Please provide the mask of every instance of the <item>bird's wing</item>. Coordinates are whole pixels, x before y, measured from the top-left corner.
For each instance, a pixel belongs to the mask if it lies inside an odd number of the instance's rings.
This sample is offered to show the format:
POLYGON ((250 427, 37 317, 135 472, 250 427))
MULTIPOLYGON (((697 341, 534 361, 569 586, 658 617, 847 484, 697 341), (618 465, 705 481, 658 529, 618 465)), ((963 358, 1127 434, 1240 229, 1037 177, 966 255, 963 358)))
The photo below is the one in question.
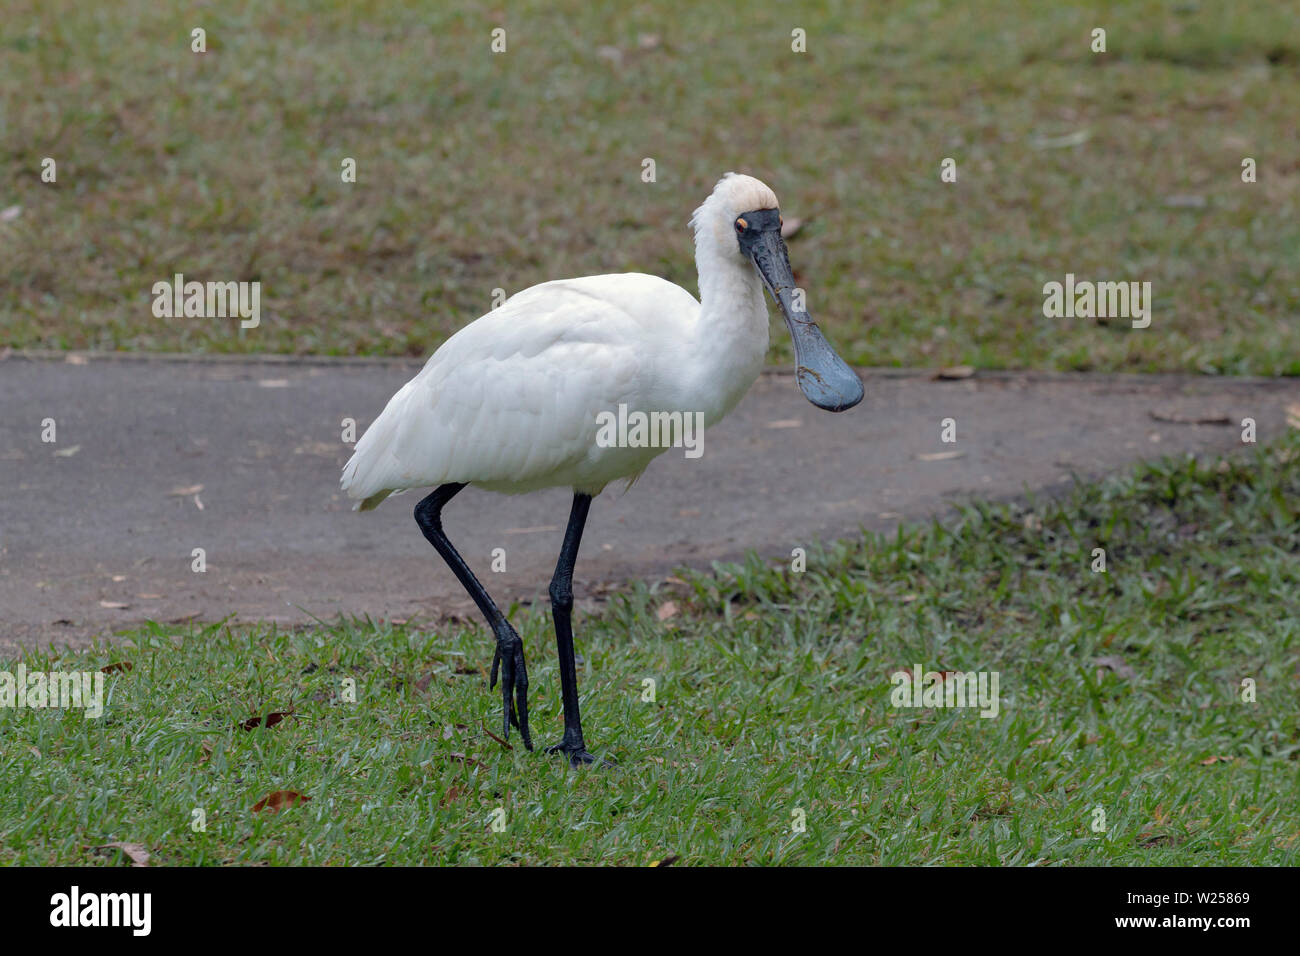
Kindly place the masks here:
POLYGON ((342 488, 354 499, 369 499, 387 492, 450 482, 516 482, 524 485, 582 461, 594 448, 598 414, 637 394, 644 371, 638 358, 642 325, 606 300, 562 283, 549 283, 526 290, 455 334, 433 355, 422 371, 393 396, 384 411, 363 435, 343 473, 342 488))

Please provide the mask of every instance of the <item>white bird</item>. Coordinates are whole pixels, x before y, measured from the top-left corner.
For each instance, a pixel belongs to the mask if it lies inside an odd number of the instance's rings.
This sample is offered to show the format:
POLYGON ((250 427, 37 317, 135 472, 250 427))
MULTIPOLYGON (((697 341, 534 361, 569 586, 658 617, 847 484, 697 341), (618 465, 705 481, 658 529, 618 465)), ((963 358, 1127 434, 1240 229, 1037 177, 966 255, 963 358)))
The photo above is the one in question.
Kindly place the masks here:
POLYGON ((750 388, 762 368, 769 342, 764 284, 781 307, 796 348, 797 382, 807 398, 823 409, 842 412, 864 396, 860 380, 830 347, 803 307, 788 261, 777 198, 770 188, 754 177, 727 173, 692 217, 700 299, 661 278, 638 273, 600 275, 548 282, 528 288, 451 336, 394 396, 359 441, 342 474, 342 487, 362 511, 374 508, 391 493, 437 485, 414 509, 417 524, 478 605, 497 639, 490 686, 502 675, 504 735, 514 723, 530 751, 526 671, 521 640, 442 531, 442 506, 469 483, 494 492, 521 493, 551 487, 571 487, 575 497, 550 592, 560 663, 564 718, 563 740, 547 752, 565 752, 574 765, 593 762, 581 728, 571 625, 573 568, 591 500, 615 479, 634 480, 670 443, 645 448, 597 440, 601 421, 625 404, 627 412, 701 414, 706 427, 723 418, 750 388))

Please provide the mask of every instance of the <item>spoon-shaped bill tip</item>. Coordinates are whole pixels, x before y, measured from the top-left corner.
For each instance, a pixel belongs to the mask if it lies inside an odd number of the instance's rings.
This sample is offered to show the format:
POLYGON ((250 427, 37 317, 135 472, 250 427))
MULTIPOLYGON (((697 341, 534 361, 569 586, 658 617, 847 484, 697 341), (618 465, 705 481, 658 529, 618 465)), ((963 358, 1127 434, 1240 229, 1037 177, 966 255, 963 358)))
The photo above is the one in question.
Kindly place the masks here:
POLYGON ((777 225, 773 222, 773 227, 746 238, 748 252, 764 283, 781 309, 794 344, 796 356, 796 379, 805 397, 817 407, 836 412, 843 411, 859 403, 864 395, 862 383, 856 374, 839 356, 804 309, 796 306, 793 294, 795 284, 785 245, 777 225))
POLYGON ((857 375, 838 355, 825 339, 816 325, 810 321, 802 322, 787 319, 787 324, 794 339, 797 365, 796 380, 804 396, 813 404, 823 409, 834 412, 844 411, 858 404, 864 396, 863 384, 857 375))

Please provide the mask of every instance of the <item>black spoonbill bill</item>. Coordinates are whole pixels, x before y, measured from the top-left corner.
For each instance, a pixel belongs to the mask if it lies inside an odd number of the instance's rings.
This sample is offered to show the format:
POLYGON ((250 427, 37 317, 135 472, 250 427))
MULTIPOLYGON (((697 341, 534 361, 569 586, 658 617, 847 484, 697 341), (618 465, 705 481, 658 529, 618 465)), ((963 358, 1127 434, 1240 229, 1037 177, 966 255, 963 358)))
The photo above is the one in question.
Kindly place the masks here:
POLYGON ((807 399, 822 409, 839 413, 863 399, 862 382, 834 351, 803 306, 803 293, 795 288, 776 195, 753 176, 728 173, 692 216, 700 299, 659 277, 636 273, 600 275, 548 282, 523 290, 447 339, 412 380, 402 387, 360 439, 342 473, 341 487, 367 511, 398 491, 435 486, 414 509, 419 528, 478 605, 496 639, 490 686, 502 683, 504 736, 513 723, 531 751, 525 661, 521 639, 444 533, 441 509, 469 483, 489 491, 513 494, 554 487, 573 489, 571 512, 549 591, 557 640, 564 722, 563 739, 546 752, 564 752, 574 765, 592 762, 581 727, 571 620, 573 569, 592 498, 617 479, 634 480, 671 442, 645 447, 597 439, 603 424, 624 405, 630 413, 690 416, 708 426, 723 418, 745 394, 761 371, 770 339, 764 285, 781 308, 795 347, 797 383, 807 399))

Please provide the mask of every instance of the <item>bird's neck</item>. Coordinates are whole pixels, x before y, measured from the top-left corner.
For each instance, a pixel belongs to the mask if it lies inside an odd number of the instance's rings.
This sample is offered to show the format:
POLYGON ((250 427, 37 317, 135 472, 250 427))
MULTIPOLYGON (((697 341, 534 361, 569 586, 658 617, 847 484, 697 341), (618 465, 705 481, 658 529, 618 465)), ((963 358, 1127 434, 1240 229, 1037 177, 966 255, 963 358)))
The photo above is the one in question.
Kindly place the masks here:
POLYGON ((706 412, 706 421, 715 421, 730 411, 756 379, 763 365, 769 342, 768 317, 761 280, 751 262, 703 243, 697 243, 696 261, 698 270, 701 308, 695 330, 694 353, 705 358, 701 370, 710 377, 716 401, 706 412))

